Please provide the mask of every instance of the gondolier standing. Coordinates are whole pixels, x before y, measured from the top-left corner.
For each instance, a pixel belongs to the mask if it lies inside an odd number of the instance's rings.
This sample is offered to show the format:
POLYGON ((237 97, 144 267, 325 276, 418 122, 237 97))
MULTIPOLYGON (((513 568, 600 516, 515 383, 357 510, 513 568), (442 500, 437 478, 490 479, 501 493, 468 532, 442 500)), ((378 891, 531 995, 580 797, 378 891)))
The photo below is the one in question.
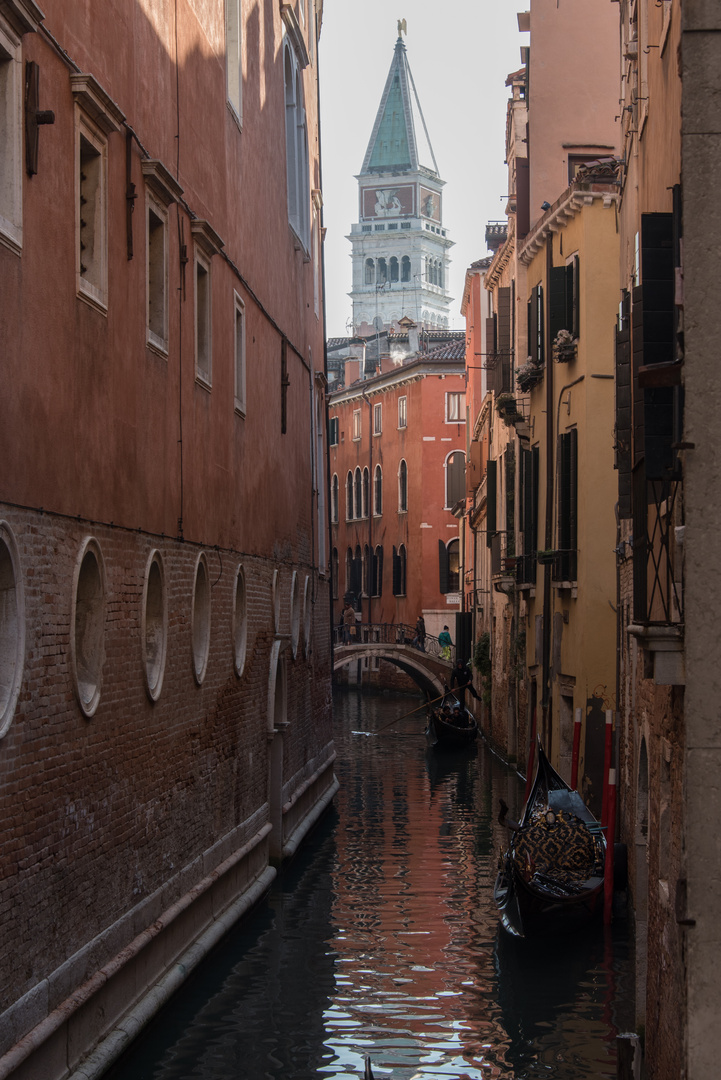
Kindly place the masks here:
POLYGON ((467 665, 459 658, 452 673, 450 683, 452 689, 456 685, 458 689, 458 695, 461 707, 465 708, 465 694, 467 689, 475 699, 480 700, 480 696, 476 691, 472 684, 472 675, 467 665))

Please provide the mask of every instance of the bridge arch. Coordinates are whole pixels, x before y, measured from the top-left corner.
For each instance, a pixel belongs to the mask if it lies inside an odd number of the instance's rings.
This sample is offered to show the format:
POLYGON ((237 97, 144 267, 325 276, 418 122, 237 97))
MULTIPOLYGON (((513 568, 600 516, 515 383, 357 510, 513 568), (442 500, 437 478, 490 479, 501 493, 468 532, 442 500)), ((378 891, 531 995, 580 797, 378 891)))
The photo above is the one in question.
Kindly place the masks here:
POLYGON ((400 646, 396 648, 386 645, 371 642, 362 644, 336 647, 334 657, 333 670, 337 671, 348 664, 364 659, 379 658, 393 664, 410 676, 429 698, 436 698, 443 694, 450 671, 450 666, 429 658, 416 650, 400 646))

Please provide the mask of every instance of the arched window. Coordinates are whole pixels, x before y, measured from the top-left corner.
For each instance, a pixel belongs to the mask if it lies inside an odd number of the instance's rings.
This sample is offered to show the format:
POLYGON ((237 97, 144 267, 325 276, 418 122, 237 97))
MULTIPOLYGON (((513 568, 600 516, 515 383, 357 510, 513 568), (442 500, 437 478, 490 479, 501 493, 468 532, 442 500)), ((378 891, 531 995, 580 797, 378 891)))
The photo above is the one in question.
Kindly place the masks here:
POLYGON ((401 262, 401 282, 409 282, 411 278, 411 262, 409 256, 403 256, 401 262))
POLYGON ((393 548, 393 594, 396 596, 404 596, 406 593, 406 572, 407 566, 406 549, 404 545, 400 545, 399 549, 393 548))
POLYGON ((353 490, 353 475, 351 471, 348 471, 346 483, 346 520, 352 520, 354 515, 353 512, 354 507, 353 490))
POLYGON ((372 582, 372 595, 376 597, 382 596, 383 566, 383 547, 379 545, 375 549, 373 559, 372 582))
POLYGON ((360 469, 358 466, 355 471, 354 480, 354 517, 359 520, 362 516, 362 478, 360 469))
POLYGON ((331 566, 332 584, 332 594, 334 599, 338 599, 339 591, 339 584, 338 580, 339 572, 339 563, 338 550, 334 547, 332 550, 331 566))
POLYGON ((374 514, 379 517, 382 513, 382 504, 383 500, 382 493, 382 470, 380 464, 377 464, 375 468, 374 477, 374 514))
POLYGON ((405 460, 401 460, 398 472, 398 508, 399 512, 407 512, 408 508, 408 495, 407 472, 407 466, 405 460))
POLYGON ((289 222, 306 250, 309 250, 310 199, 307 136, 302 84, 296 58, 290 45, 285 48, 284 69, 286 123, 286 152, 287 194, 289 222))
POLYGON ((458 502, 465 497, 465 454, 461 451, 455 451, 449 455, 446 461, 446 501, 445 508, 450 509, 458 502))
POLYGON ((353 554, 352 549, 348 546, 346 553, 345 591, 346 594, 352 592, 353 572, 353 554))
POLYGON ((365 467, 363 471, 363 479, 362 502, 363 517, 367 518, 369 514, 370 484, 370 476, 368 467, 365 467))
POLYGON ((398 282, 399 278, 399 266, 397 257, 394 256, 390 258, 390 282, 398 282))
POLYGON ((357 599, 360 595, 362 590, 363 580, 362 572, 363 570, 363 559, 361 549, 359 545, 357 545, 354 552, 351 580, 351 590, 357 599))
POLYGON ((377 262, 378 280, 378 284, 384 284, 387 280, 387 266, 385 258, 380 257, 377 262))
POLYGON ((430 274, 430 260, 427 255, 425 258, 425 276, 426 282, 430 282, 431 279, 430 274))
POLYGON ((368 258, 365 262, 365 284, 370 285, 375 284, 375 266, 373 258, 368 258))
POLYGON ((460 586, 459 539, 452 539, 447 546, 448 570, 448 592, 453 593, 459 592, 460 586))
POLYGON ((339 482, 337 474, 333 474, 331 489, 331 519, 332 523, 338 523, 339 519, 339 482))
POLYGON ((444 272, 442 260, 438 262, 438 279, 437 283, 442 289, 444 286, 444 272))

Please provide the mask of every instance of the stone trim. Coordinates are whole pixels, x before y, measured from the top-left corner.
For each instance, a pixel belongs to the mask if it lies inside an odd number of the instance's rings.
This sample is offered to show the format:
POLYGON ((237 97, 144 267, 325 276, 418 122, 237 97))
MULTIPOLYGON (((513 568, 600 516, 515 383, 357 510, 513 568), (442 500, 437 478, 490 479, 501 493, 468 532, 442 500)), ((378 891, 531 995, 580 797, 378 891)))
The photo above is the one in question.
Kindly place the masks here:
POLYGON ((91 74, 87 73, 70 74, 71 89, 74 99, 87 115, 100 129, 106 135, 120 130, 125 121, 125 116, 117 105, 91 74))

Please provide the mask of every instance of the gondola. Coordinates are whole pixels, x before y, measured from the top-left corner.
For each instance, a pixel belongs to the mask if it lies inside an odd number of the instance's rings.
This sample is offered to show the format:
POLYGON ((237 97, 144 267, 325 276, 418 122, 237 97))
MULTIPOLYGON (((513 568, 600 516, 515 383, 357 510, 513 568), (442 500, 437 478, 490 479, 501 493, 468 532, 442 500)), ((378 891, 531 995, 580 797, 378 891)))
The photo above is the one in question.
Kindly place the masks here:
POLYGON ((478 733, 478 726, 474 716, 468 710, 461 708, 459 701, 454 695, 448 694, 443 698, 438 708, 429 708, 427 725, 425 734, 428 746, 435 750, 458 750, 474 746, 478 733), (456 721, 444 718, 443 711, 447 706, 453 715, 453 709, 458 709, 456 721))
MULTIPOLYGON (((494 894, 504 928, 512 935, 520 937, 573 928, 588 922, 602 909, 606 842, 601 826, 585 805, 580 795, 571 789, 550 764, 539 741, 537 768, 533 784, 518 824, 508 822, 511 832, 508 850, 501 856, 494 894)), ((504 803, 500 820, 504 823, 506 807, 504 803)))

